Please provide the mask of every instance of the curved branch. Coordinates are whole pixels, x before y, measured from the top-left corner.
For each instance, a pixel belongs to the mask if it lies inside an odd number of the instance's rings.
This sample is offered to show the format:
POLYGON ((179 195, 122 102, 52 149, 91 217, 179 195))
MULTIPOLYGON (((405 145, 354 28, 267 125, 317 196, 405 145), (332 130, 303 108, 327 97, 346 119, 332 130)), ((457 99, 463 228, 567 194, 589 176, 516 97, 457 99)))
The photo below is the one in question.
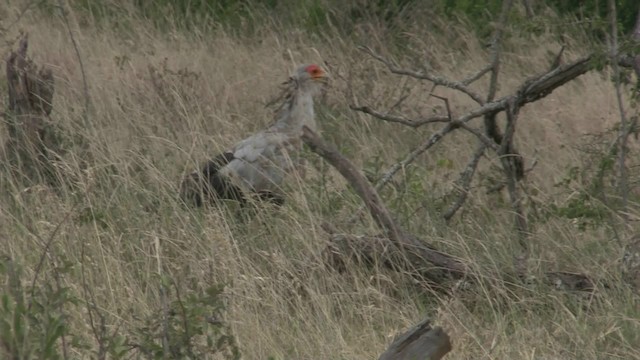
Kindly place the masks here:
MULTIPOLYGON (((425 262, 435 265, 437 269, 443 270, 445 274, 460 277, 468 272, 466 265, 457 260, 452 256, 439 251, 428 245, 414 235, 405 232, 395 221, 376 191, 355 166, 336 149, 334 145, 327 143, 305 125, 303 129, 302 139, 312 150, 330 163, 346 179, 366 205, 375 221, 386 233, 388 240, 376 241, 367 241, 359 247, 367 246, 376 249, 381 249, 383 253, 387 252, 394 266, 404 266, 406 270, 424 269, 425 262)), ((381 253, 375 249, 373 253, 381 253)))
POLYGON ((352 163, 342 156, 334 146, 326 143, 312 130, 304 125, 302 139, 309 145, 311 149, 329 162, 334 167, 338 170, 354 189, 364 202, 369 209, 373 217, 378 224, 387 234, 392 241, 397 244, 402 244, 401 235, 402 233, 376 191, 369 184, 366 178, 357 169, 352 163))

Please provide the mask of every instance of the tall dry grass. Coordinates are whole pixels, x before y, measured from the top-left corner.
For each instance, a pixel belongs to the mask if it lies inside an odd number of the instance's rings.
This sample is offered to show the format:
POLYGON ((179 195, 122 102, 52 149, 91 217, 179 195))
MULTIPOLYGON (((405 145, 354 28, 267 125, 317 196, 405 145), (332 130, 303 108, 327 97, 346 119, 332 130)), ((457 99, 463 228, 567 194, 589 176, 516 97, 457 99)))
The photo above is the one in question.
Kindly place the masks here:
MULTIPOLYGON (((640 357, 640 313, 637 296, 624 286, 609 288, 588 301, 541 283, 515 290, 502 284, 497 274, 512 267, 514 244, 508 204, 500 194, 486 195, 479 180, 463 210, 448 227, 439 219, 444 197, 475 147, 475 140, 466 134, 454 133, 401 174, 384 195, 407 228, 468 263, 480 280, 480 285, 448 297, 429 291, 402 275, 383 269, 349 268, 343 275, 327 270, 320 255, 328 239, 319 226, 324 221, 339 223, 361 205, 341 178, 311 154, 308 178, 291 181, 288 202, 281 210, 267 209, 250 219, 240 219, 233 212, 185 209, 175 201, 180 176, 213 154, 271 122, 271 112, 263 107, 296 64, 329 61, 334 82, 318 108, 321 129, 357 164, 374 173, 395 162, 438 128, 434 125, 414 130, 381 122, 348 110, 353 102, 384 109, 405 91, 411 94, 403 109, 410 116, 442 109, 442 102, 425 96, 431 85, 391 75, 379 64, 355 49, 356 40, 338 37, 329 28, 324 38, 272 24, 258 27, 251 36, 232 36, 222 30, 212 33, 160 31, 140 19, 131 18, 128 26, 118 27, 91 18, 80 12, 70 12, 69 20, 85 69, 91 106, 83 117, 85 96, 79 62, 63 19, 30 11, 2 37, 10 41, 22 30, 30 34, 30 53, 38 63, 52 67, 56 80, 53 119, 66 137, 67 152, 61 165, 73 186, 56 191, 44 186, 24 187, 2 173, 1 252, 26 265, 26 280, 32 277, 43 250, 43 241, 61 224, 52 244, 40 278, 52 282, 51 262, 67 260, 74 266, 60 281, 80 298, 86 297, 83 284, 90 288, 109 329, 127 335, 143 318, 156 316, 162 307, 157 268, 186 292, 220 283, 227 284, 224 297, 229 309, 224 315, 246 359, 375 359, 395 335, 427 315, 446 329, 455 343, 449 359, 591 359, 640 357)), ((543 212, 566 201, 577 188, 555 188, 571 166, 581 166, 583 134, 603 131, 618 122, 615 94, 606 74, 589 73, 521 111, 516 143, 530 165, 536 158, 538 165, 526 180, 530 202, 543 212)), ((574 221, 552 216, 534 223, 530 265, 538 279, 545 270, 577 271, 616 284, 623 243, 615 242, 606 224, 581 231, 574 221)), ((445 75, 456 79, 473 72, 488 60, 487 50, 463 27, 432 20, 429 26, 417 25, 405 34, 405 56, 391 50, 384 34, 373 26, 361 26, 359 40, 407 65, 415 65, 411 52, 445 75)), ((532 74, 546 69, 559 45, 550 34, 527 39, 513 36, 506 43, 499 93, 506 94, 532 74)), ((66 308, 73 331, 88 344, 96 345, 83 302, 66 308)), ((438 95, 446 96, 457 114, 473 106, 463 95, 439 88, 438 95)), ((477 179, 488 179, 499 162, 491 156, 484 161, 477 179)), ((376 233, 375 224, 367 219, 349 230, 355 233, 376 233)), ((568 59, 585 51, 579 39, 569 39, 568 59)), ((0 5, 3 14, 12 19, 22 7, 22 3, 0 5)), ((621 230, 623 237, 633 232, 638 213, 632 206, 630 228, 621 230)), ((7 40, 0 49, 4 59, 14 44, 7 40)), ((73 357, 90 358, 90 351, 74 350, 73 357)))

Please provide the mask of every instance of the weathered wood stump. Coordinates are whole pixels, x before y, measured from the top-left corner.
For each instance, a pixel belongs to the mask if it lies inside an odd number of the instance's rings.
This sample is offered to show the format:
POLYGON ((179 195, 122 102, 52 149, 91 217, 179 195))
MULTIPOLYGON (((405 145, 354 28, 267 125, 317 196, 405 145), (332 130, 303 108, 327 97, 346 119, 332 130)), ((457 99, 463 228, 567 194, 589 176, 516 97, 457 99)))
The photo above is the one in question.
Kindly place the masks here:
POLYGON ((452 348, 449 337, 442 328, 438 327, 432 328, 428 319, 426 319, 406 332, 398 336, 387 349, 379 358, 379 360, 437 360, 443 358, 452 348))
POLYGON ((56 182, 53 161, 56 157, 56 149, 57 141, 49 117, 52 110, 52 102, 54 91, 54 81, 52 71, 44 67, 38 67, 32 60, 27 57, 28 39, 26 34, 21 40, 16 51, 12 51, 6 61, 6 73, 8 85, 8 107, 4 114, 9 137, 5 143, 4 154, 5 161, 8 163, 15 178, 31 183, 43 181, 49 183, 56 182))

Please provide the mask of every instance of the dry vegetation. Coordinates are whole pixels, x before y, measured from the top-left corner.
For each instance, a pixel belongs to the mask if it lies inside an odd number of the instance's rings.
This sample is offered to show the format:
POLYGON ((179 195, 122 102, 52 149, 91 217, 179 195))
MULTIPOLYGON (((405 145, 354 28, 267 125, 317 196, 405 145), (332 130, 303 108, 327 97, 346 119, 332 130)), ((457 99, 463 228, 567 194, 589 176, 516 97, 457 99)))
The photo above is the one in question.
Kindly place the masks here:
MULTIPOLYGON (((411 94, 404 106, 407 113, 430 113, 443 102, 425 97, 430 85, 393 76, 382 65, 356 49, 354 40, 337 38, 329 29, 326 39, 273 25, 260 27, 250 36, 230 36, 222 30, 207 34, 157 30, 142 20, 130 18, 129 26, 110 26, 77 11, 67 16, 86 72, 89 94, 85 94, 80 63, 63 18, 30 11, 4 33, 0 53, 4 59, 14 47, 19 30, 30 33, 30 53, 36 62, 51 67, 56 80, 52 119, 63 134, 67 150, 58 166, 73 185, 55 189, 43 185, 25 186, 13 180, 3 168, 1 175, 0 252, 23 265, 27 290, 48 239, 52 239, 38 283, 58 283, 81 301, 64 305, 72 333, 95 350, 95 312, 104 316, 106 332, 127 336, 147 318, 158 317, 163 306, 162 280, 171 282, 171 294, 196 292, 216 284, 226 284, 223 297, 228 309, 221 316, 235 337, 245 359, 373 359, 383 352, 393 335, 428 316, 449 333, 455 346, 447 359, 627 359, 640 357, 640 310, 637 294, 620 282, 619 263, 627 237, 635 231, 640 213, 632 197, 629 228, 618 228, 619 242, 604 221, 582 230, 578 221, 554 216, 553 206, 562 206, 586 186, 579 181, 557 188, 572 166, 589 167, 583 147, 594 141, 584 135, 603 132, 619 122, 615 93, 606 73, 591 72, 521 111, 516 141, 529 166, 536 158, 538 166, 527 176, 527 209, 533 211, 530 265, 535 277, 548 269, 584 273, 610 285, 592 297, 563 292, 544 282, 508 287, 496 274, 513 266, 512 255, 515 245, 506 194, 485 194, 484 186, 499 163, 494 157, 484 160, 467 203, 450 224, 443 223, 440 213, 449 203, 444 198, 475 148, 476 140, 464 132, 448 137, 401 174, 382 194, 405 227, 466 262, 481 281, 471 288, 459 287, 452 296, 431 291, 405 276, 386 270, 353 266, 340 275, 325 267, 321 254, 328 241, 320 223, 342 224, 361 204, 338 174, 312 154, 306 179, 292 183, 289 202, 280 210, 267 208, 254 218, 241 218, 231 211, 185 209, 176 200, 179 179, 204 159, 272 121, 265 104, 296 64, 328 61, 334 81, 318 109, 323 135, 336 143, 349 158, 375 176, 403 156, 438 127, 432 124, 416 130, 382 122, 348 109, 353 102, 386 110, 405 91, 411 94), (57 276, 53 268, 67 262, 71 268, 57 276), (94 314, 90 319, 85 300, 95 301, 94 314)), ((405 35, 407 53, 401 57, 387 47, 384 35, 371 26, 358 29, 371 47, 411 66, 413 53, 426 57, 434 69, 456 78, 475 72, 489 54, 468 30, 433 20, 405 35)), ((500 94, 515 88, 527 76, 547 69, 560 46, 550 34, 526 39, 513 35, 506 40, 500 94)), ((468 98, 440 88, 436 93, 448 97, 454 113, 470 108, 468 98)), ((568 38, 567 59, 585 53, 582 40, 568 38)), ((347 229, 358 234, 379 232, 370 218, 347 229)), ((15 19, 23 4, 0 5, 0 19, 15 19)), ((91 350, 68 346, 72 358, 90 358, 91 350)))

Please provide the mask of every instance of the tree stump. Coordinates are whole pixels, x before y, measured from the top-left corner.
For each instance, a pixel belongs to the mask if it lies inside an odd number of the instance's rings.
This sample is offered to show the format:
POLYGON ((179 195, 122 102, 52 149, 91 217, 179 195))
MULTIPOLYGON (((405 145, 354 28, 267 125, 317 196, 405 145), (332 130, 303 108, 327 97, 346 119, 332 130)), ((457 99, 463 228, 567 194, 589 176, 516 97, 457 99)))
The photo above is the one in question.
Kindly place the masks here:
POLYGON ((452 348, 449 337, 442 328, 438 327, 432 328, 428 319, 426 319, 406 332, 398 336, 387 349, 379 358, 379 360, 437 360, 443 358, 452 348))
POLYGON ((9 137, 6 142, 4 152, 5 158, 15 178, 31 183, 36 182, 56 182, 53 161, 57 158, 56 149, 57 142, 49 117, 52 110, 52 102, 54 91, 54 81, 52 71, 46 68, 37 66, 32 60, 27 57, 28 39, 26 35, 21 39, 17 51, 12 51, 6 61, 6 71, 8 87, 8 107, 4 115, 9 137))

